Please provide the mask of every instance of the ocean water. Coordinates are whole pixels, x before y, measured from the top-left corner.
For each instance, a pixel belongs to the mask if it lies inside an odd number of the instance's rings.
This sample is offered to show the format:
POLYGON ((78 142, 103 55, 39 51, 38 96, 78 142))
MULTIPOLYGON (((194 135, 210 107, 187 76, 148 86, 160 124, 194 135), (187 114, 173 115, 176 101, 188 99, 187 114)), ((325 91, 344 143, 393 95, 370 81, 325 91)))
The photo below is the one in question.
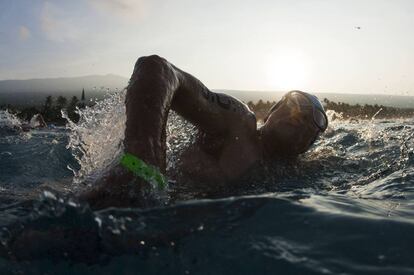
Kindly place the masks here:
MULTIPOLYGON (((69 123, 67 127, 32 131, 23 134, 12 127, 20 122, 3 112, 0 124, 0 274, 414 274, 414 119, 349 121, 338 119, 331 122, 328 130, 308 152, 295 161, 282 161, 262 165, 255 169, 236 186, 216 189, 213 182, 209 187, 197 188, 194 180, 171 181, 167 194, 160 194, 161 204, 151 209, 113 208, 93 211, 86 205, 78 202, 74 193, 80 192, 117 160, 122 149, 124 114, 123 93, 119 92, 94 106, 80 112, 81 120, 79 124, 69 123)), ((183 121, 176 114, 171 114, 168 124, 168 171, 171 179, 178 175, 176 167, 181 151, 193 141, 196 129, 183 121)))

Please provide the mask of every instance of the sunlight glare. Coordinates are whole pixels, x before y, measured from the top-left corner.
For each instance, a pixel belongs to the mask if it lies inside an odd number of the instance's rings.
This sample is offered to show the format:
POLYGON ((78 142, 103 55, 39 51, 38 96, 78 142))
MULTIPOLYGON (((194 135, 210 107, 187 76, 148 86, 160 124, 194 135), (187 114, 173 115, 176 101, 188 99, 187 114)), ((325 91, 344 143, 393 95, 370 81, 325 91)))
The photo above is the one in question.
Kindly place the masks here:
POLYGON ((301 90, 305 90, 307 85, 308 73, 306 63, 306 58, 302 53, 290 51, 286 51, 276 55, 270 55, 267 61, 267 67, 266 69, 268 84, 272 89, 281 90, 293 90, 297 89, 301 90))

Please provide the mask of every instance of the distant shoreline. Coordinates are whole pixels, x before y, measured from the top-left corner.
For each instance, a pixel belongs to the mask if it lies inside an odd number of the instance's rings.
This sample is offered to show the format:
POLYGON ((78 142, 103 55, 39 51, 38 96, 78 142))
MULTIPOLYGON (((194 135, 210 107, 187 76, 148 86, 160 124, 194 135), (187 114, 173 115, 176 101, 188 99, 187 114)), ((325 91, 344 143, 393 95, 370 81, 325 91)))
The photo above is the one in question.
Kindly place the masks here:
MULTIPOLYGON (((366 119, 389 119, 406 118, 410 118, 414 117, 414 108, 399 108, 380 105, 374 104, 375 105, 363 104, 365 105, 357 104, 351 105, 351 104, 340 102, 334 102, 324 97, 323 104, 326 111, 330 110, 335 112, 334 118, 351 119, 365 120, 366 119)), ((257 120, 263 121, 267 115, 269 110, 276 102, 274 101, 266 101, 260 100, 256 102, 249 101, 247 104, 251 110, 255 113, 257 120)))
MULTIPOLYGON (((87 96, 87 100, 94 98, 99 100, 105 97, 109 93, 119 90, 123 90, 128 84, 128 78, 110 74, 108 75, 95 75, 76 77, 46 78, 42 79, 8 80, 0 80, 0 105, 5 105, 9 104, 13 106, 26 107, 42 107, 45 96, 51 96, 55 97, 62 96, 68 99, 76 95, 79 99, 83 88, 87 96)), ((384 94, 380 92, 373 91, 369 93, 360 93, 343 91, 337 92, 330 92, 328 91, 320 92, 313 90, 306 90, 322 99, 327 98, 332 101, 348 103, 352 105, 359 104, 381 105, 399 108, 414 108, 414 95, 404 94, 384 94)), ((252 101, 256 102, 261 99, 264 101, 277 101, 288 91, 239 90, 211 88, 213 92, 229 94, 245 102, 252 101)))

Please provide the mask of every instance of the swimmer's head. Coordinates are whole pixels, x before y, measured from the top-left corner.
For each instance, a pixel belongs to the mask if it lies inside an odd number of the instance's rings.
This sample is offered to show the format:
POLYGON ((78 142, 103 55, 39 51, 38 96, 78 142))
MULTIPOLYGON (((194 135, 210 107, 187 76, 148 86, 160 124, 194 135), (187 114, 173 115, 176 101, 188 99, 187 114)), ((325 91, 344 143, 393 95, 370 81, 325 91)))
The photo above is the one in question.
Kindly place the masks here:
POLYGON ((321 133, 326 130, 328 123, 327 117, 323 107, 319 100, 313 95, 299 91, 291 91, 284 96, 279 102, 272 107, 264 121, 264 124, 260 130, 265 154, 270 157, 277 156, 295 156, 307 151, 321 133))

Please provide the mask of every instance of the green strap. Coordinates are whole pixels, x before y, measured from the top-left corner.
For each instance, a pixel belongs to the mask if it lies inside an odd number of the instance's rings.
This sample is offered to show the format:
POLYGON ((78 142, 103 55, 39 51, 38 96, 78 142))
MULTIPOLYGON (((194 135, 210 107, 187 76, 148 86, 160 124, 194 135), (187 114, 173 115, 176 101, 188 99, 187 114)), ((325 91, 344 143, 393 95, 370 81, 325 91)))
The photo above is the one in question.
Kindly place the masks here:
POLYGON ((123 156, 121 160, 121 164, 126 168, 137 176, 142 178, 147 181, 151 183, 155 183, 159 189, 165 189, 167 185, 167 181, 165 177, 160 173, 158 169, 152 166, 145 163, 145 162, 134 155, 126 152, 123 156))

